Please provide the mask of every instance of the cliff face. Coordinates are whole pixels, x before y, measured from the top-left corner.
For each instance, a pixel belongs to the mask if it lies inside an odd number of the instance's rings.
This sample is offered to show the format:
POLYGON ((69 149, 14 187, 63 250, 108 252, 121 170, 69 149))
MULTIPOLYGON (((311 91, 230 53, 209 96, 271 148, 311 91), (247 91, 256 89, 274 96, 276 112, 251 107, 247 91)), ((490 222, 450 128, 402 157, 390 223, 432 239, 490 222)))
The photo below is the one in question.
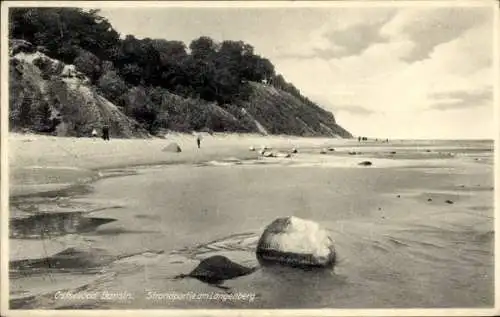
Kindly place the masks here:
POLYGON ((9 102, 10 109, 9 116, 10 131, 29 131, 37 133, 49 133, 61 136, 89 136, 94 128, 99 131, 104 124, 108 124, 112 135, 116 137, 145 137, 149 136, 146 130, 140 127, 137 122, 123 114, 114 104, 97 93, 96 89, 91 85, 86 77, 76 70, 73 65, 66 65, 61 62, 50 58, 37 51, 35 52, 19 52, 10 58, 9 77, 9 89, 10 93, 9 102))
POLYGON ((272 134, 288 134, 304 136, 322 136, 348 138, 352 138, 351 134, 336 123, 333 114, 311 103, 307 103, 288 93, 273 87, 273 86, 256 83, 250 83, 252 90, 252 94, 249 101, 242 103, 243 111, 245 113, 254 120, 257 130, 272 134))
MULTIPOLYGON (((89 136, 94 128, 99 131, 104 124, 109 124, 111 136, 124 138, 141 137, 151 137, 145 127, 125 114, 123 108, 102 96, 85 75, 75 69, 74 65, 66 65, 62 62, 48 57, 38 48, 34 49, 30 44, 20 41, 15 45, 11 44, 9 87, 10 93, 10 108, 9 119, 11 131, 29 131, 37 133, 49 133, 62 136, 89 136)), ((269 85, 249 82, 250 98, 237 104, 219 105, 201 100, 181 97, 175 94, 163 93, 160 101, 151 96, 153 91, 140 86, 129 88, 124 101, 130 108, 139 107, 141 103, 151 105, 157 110, 156 124, 159 132, 167 130, 188 132, 188 126, 196 126, 200 130, 259 133, 264 134, 286 134, 304 136, 321 136, 351 138, 351 134, 337 124, 332 114, 315 105, 269 85), (191 125, 183 124, 188 121, 191 125)))

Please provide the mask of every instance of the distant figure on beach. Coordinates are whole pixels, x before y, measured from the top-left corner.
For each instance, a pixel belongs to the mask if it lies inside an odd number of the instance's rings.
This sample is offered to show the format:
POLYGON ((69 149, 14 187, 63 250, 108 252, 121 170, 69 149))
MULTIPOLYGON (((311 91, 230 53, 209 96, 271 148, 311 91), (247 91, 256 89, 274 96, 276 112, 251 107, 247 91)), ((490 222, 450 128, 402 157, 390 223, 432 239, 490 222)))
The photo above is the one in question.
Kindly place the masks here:
POLYGON ((94 138, 98 136, 97 130, 94 128, 91 133, 92 138, 94 138))
POLYGON ((201 148, 201 134, 197 133, 196 136, 196 140, 198 148, 201 148))
POLYGON ((361 138, 362 137, 358 136, 358 142, 361 142, 361 138))
POLYGON ((110 140, 109 137, 109 127, 107 124, 103 126, 102 131, 102 136, 103 140, 110 140))

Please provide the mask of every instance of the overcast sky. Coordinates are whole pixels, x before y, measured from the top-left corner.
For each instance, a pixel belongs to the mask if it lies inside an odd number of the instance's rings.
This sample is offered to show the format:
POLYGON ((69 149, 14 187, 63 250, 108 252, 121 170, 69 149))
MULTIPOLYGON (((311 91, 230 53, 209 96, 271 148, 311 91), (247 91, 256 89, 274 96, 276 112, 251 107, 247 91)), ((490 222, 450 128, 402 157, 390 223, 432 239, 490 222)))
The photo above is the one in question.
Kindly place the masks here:
POLYGON ((493 32, 493 7, 412 7, 389 7, 311 8, 102 8, 101 12, 121 34, 132 34, 139 38, 148 37, 188 42, 203 35, 219 40, 242 40, 254 46, 256 53, 269 58, 281 74, 305 95, 333 113, 340 124, 355 135, 397 138, 493 138, 495 132, 493 110, 493 70, 492 66, 493 32))

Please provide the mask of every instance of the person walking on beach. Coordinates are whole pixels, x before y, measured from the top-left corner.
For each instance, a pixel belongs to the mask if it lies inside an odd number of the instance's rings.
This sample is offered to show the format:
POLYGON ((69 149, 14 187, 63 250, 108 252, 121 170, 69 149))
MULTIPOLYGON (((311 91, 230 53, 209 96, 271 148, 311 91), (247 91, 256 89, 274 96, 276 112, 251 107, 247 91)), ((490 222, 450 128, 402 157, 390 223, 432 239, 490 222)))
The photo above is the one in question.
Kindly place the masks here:
POLYGON ((106 124, 105 124, 102 129, 102 136, 103 140, 110 140, 109 137, 109 126, 106 124))
POLYGON ((196 136, 197 147, 200 148, 201 148, 201 134, 197 133, 196 136))

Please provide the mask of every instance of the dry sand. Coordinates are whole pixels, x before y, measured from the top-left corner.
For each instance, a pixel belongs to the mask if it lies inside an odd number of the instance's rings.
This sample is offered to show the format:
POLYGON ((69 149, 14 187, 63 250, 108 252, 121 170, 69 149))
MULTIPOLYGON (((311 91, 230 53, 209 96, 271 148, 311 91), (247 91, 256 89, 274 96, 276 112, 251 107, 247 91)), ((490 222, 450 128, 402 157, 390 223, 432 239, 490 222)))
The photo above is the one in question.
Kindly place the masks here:
POLYGON ((124 166, 183 161, 188 162, 198 161, 204 157, 216 156, 221 158, 229 155, 249 157, 248 149, 251 145, 258 149, 262 146, 275 147, 288 147, 321 146, 331 144, 343 144, 352 140, 312 138, 284 137, 279 136, 265 137, 254 135, 216 134, 212 136, 207 134, 203 135, 201 150, 197 150, 195 136, 187 134, 168 134, 165 139, 156 138, 148 139, 112 139, 108 143, 99 138, 70 138, 10 133, 9 138, 9 153, 10 167, 13 168, 31 165, 52 166, 68 166, 91 169, 124 166), (179 154, 163 153, 162 149, 171 142, 177 142, 184 151, 179 154))
POLYGON ((240 159, 257 158, 258 153, 249 151, 249 146, 254 146, 257 150, 262 146, 283 148, 320 146, 350 142, 345 140, 279 137, 265 137, 254 135, 215 134, 213 137, 207 134, 203 135, 202 148, 197 150, 195 136, 187 134, 170 134, 164 139, 155 138, 151 139, 112 139, 108 143, 99 138, 71 138, 11 133, 8 140, 8 149, 11 195, 29 194, 40 191, 53 190, 63 187, 76 180, 88 179, 96 176, 96 170, 144 165, 181 163, 189 164, 234 157, 240 159), (169 153, 161 150, 172 142, 179 144, 182 149, 182 153, 169 153))
POLYGON ((395 161, 388 153, 393 150, 402 151, 421 147, 423 153, 428 159, 422 162, 423 166, 433 165, 437 162, 442 163, 442 158, 457 149, 444 142, 414 141, 410 142, 394 141, 389 144, 371 141, 359 143, 354 139, 310 138, 283 136, 266 136, 243 134, 203 134, 202 149, 197 149, 195 135, 174 133, 167 135, 165 139, 156 138, 148 139, 112 139, 108 143, 99 138, 70 138, 27 134, 9 133, 8 146, 10 195, 23 195, 63 188, 77 181, 88 181, 97 178, 99 170, 145 165, 166 164, 190 164, 228 159, 257 159, 259 149, 263 146, 279 151, 287 152, 296 146, 302 153, 323 148, 327 149, 332 147, 336 149, 335 158, 330 156, 318 160, 317 156, 302 155, 296 163, 300 166, 309 164, 354 167, 363 159, 359 157, 368 157, 379 166, 394 166, 408 163, 395 161), (179 143, 182 153, 169 153, 161 150, 172 142, 179 143), (357 156, 349 156, 348 152, 357 151, 357 156), (250 152, 248 147, 254 147, 256 151, 250 152))

